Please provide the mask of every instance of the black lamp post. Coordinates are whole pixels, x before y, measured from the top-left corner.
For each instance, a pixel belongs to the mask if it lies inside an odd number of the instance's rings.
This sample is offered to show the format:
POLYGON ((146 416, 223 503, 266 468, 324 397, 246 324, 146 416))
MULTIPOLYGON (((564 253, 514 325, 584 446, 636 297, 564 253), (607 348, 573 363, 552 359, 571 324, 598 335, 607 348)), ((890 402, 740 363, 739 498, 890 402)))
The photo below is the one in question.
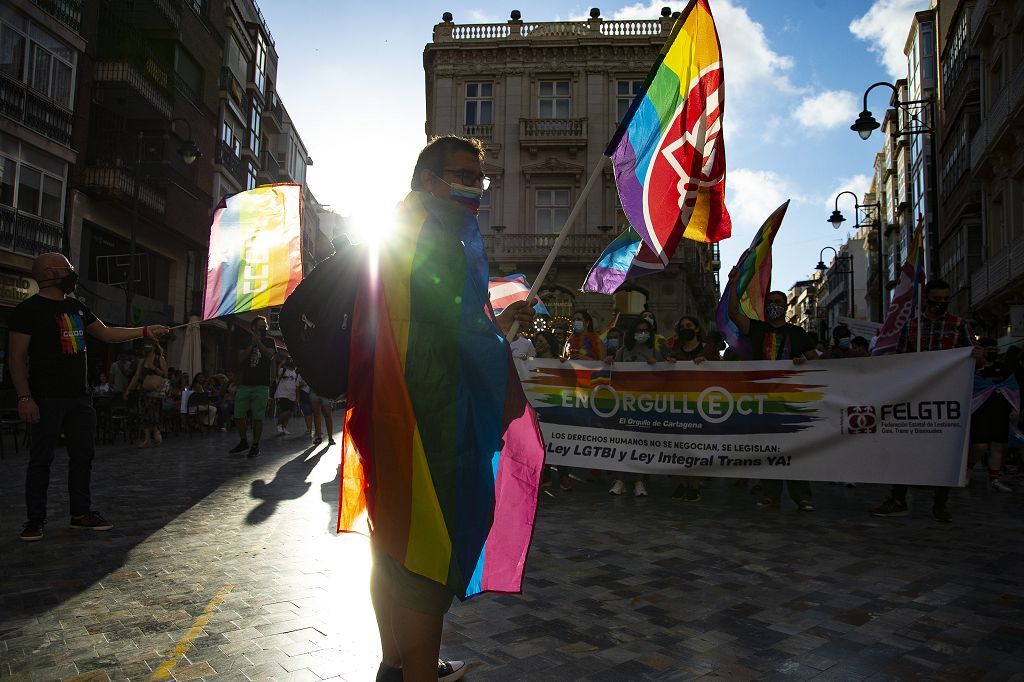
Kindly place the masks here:
POLYGON ((841 275, 849 275, 849 287, 847 290, 847 297, 849 305, 849 317, 855 318, 855 309, 853 289, 854 289, 854 280, 853 255, 840 255, 834 247, 827 246, 822 248, 819 254, 819 262, 814 268, 824 277, 829 268, 823 263, 823 255, 826 250, 832 250, 836 264, 834 269, 836 274, 841 275))
MULTIPOLYGON (((128 275, 125 287, 125 326, 131 326, 131 312, 134 293, 134 285, 136 273, 135 266, 137 242, 138 204, 142 179, 143 146, 146 133, 140 130, 137 134, 136 161, 131 213, 130 230, 128 275)), ((190 124, 185 118, 174 118, 169 122, 170 132, 179 141, 178 153, 186 165, 190 165, 203 155, 193 140, 190 124), (173 127, 175 122, 182 122, 186 128, 186 138, 180 138, 174 132, 173 127)))
MULTIPOLYGON (((883 86, 893 91, 891 103, 907 121, 907 125, 896 131, 896 136, 904 136, 929 134, 929 146, 930 164, 926 164, 929 177, 927 196, 929 206, 928 210, 933 219, 937 214, 936 194, 937 190, 935 139, 934 131, 929 124, 934 118, 932 110, 933 102, 931 98, 916 100, 900 100, 898 88, 893 84, 886 82, 873 83, 863 94, 863 109, 856 121, 849 127, 864 140, 868 140, 873 131, 881 127, 867 107, 868 94, 876 87, 883 86)), ((934 240, 930 234, 930 222, 929 229, 925 230, 925 241, 924 258, 925 272, 930 273, 929 269, 932 258, 930 251, 933 247, 934 240)), ((883 292, 881 308, 885 309, 883 292)), ((879 225, 880 235, 879 240, 881 250, 881 225, 879 225)), ((880 252, 880 265, 883 260, 880 252)))
POLYGON ((878 250, 877 275, 879 282, 879 321, 884 323, 885 309, 885 289, 882 283, 882 278, 884 271, 884 254, 883 231, 881 223, 881 206, 879 202, 867 204, 860 204, 855 193, 847 190, 839 193, 835 200, 835 209, 827 220, 835 229, 839 229, 845 218, 838 208, 838 202, 840 197, 846 194, 853 195, 855 202, 855 229, 867 226, 877 230, 878 250), (876 216, 872 218, 868 211, 873 209, 876 216), (861 221, 862 211, 866 221, 861 221))

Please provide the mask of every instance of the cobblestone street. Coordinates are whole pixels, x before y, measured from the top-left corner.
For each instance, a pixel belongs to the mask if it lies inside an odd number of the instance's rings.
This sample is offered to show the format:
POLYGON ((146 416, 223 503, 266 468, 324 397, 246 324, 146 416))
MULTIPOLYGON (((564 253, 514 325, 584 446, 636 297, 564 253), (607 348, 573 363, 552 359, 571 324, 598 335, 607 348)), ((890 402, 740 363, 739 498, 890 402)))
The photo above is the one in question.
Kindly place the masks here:
MULTIPOLYGON (((579 481, 570 495, 555 488, 543 495, 523 595, 485 595, 451 609, 441 653, 469 662, 468 680, 796 679, 848 680, 919 679, 1024 679, 1024 494, 1017 478, 1013 494, 991 493, 982 480, 951 495, 952 525, 933 522, 928 491, 912 494, 909 518, 873 519, 866 511, 886 495, 882 486, 847 487, 814 484, 818 512, 801 513, 786 499, 780 511, 758 511, 746 489, 726 480, 710 480, 699 504, 670 499, 674 481, 652 479, 649 498, 608 496, 608 475, 600 482, 579 481)), ((21 543, 25 449, 0 461, 0 677, 27 680, 211 679, 224 680, 372 680, 380 657, 367 590, 368 549, 365 537, 335 534, 338 446, 312 448, 300 437, 266 438, 260 459, 226 454, 237 438, 232 432, 168 439, 159 450, 100 445, 94 465, 93 505, 116 524, 110 533, 75 530, 67 527, 66 454, 58 452, 50 489, 49 524, 42 542, 21 543)))

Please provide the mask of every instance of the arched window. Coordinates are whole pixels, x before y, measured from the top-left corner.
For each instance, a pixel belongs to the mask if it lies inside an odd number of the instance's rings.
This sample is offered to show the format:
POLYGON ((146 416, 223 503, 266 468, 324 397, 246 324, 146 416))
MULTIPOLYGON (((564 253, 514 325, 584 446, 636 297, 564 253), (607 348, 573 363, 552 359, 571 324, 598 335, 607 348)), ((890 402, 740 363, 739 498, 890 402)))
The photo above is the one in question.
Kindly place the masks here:
POLYGON ((570 319, 575 308, 575 297, 569 289, 556 285, 543 287, 539 292, 539 296, 553 319, 560 317, 570 319))

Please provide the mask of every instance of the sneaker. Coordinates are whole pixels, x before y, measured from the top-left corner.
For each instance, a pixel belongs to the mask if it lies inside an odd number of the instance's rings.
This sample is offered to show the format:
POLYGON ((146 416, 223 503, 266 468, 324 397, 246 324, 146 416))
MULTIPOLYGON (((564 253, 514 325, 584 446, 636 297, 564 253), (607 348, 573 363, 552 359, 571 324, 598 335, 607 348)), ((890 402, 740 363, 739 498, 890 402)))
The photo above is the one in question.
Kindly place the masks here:
POLYGON ((322 443, 322 437, 318 436, 313 438, 312 443, 314 446, 322 443))
POLYGON ((684 501, 691 502, 698 502, 702 500, 702 495, 699 488, 690 488, 685 491, 684 501))
POLYGON ((438 659, 438 682, 454 682, 462 678, 466 671, 466 662, 455 660, 450 661, 438 659))
POLYGON ((999 492, 1012 492, 1012 488, 1005 483, 999 478, 995 478, 990 480, 989 485, 992 490, 999 492))
POLYGON ((634 482, 634 497, 644 497, 649 496, 645 485, 643 481, 638 480, 634 482))
POLYGON ((876 508, 870 510, 870 515, 878 517, 903 517, 908 515, 908 510, 905 503, 899 502, 891 498, 889 498, 876 508))
POLYGON ((260 450, 259 443, 255 443, 248 449, 247 457, 251 459, 256 457, 260 454, 260 450))
POLYGON ((779 505, 774 499, 768 497, 764 497, 756 502, 756 507, 761 509, 774 508, 778 509, 779 505))
POLYGON ((304 433, 305 438, 309 438, 311 436, 311 432, 308 428, 304 433))
POLYGON ((565 492, 571 492, 573 488, 572 478, 568 474, 560 476, 560 489, 565 492))
POLYGON ((80 529, 85 529, 99 531, 107 531, 113 529, 113 524, 106 520, 97 512, 92 511, 87 514, 75 517, 71 517, 70 527, 80 529))
POLYGON ((286 435, 287 433, 286 429, 281 425, 279 423, 276 427, 277 431, 277 434, 280 436, 286 435))
POLYGON ((42 539, 45 522, 43 521, 28 521, 23 525, 23 529, 19 536, 21 541, 28 542, 38 541, 42 539))
POLYGON ((933 516, 936 521, 943 523, 951 523, 953 519, 951 513, 946 509, 944 505, 935 505, 932 510, 933 516))
POLYGON ((334 437, 329 437, 328 441, 328 445, 336 445, 336 441, 332 438, 334 437))
POLYGON ((671 497, 674 499, 684 499, 688 490, 683 484, 679 484, 673 492, 671 497))
POLYGON ((228 452, 231 454, 235 454, 243 452, 249 449, 249 445, 248 441, 243 439, 239 441, 239 443, 228 452))
POLYGON ((616 495, 622 495, 625 489, 624 481, 616 479, 609 491, 608 490, 609 494, 616 495))
POLYGON ((816 510, 812 503, 808 500, 800 500, 797 504, 798 510, 805 512, 812 512, 816 510))

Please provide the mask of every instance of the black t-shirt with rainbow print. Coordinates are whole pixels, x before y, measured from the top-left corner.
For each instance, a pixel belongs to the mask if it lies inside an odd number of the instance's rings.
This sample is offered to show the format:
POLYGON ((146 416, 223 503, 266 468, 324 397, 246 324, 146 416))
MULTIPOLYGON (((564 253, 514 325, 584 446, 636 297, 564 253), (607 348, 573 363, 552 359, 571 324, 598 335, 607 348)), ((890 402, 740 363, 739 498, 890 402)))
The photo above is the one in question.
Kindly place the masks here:
POLYGON ((58 301, 35 295, 18 304, 12 313, 9 322, 9 331, 31 335, 28 351, 29 359, 29 382, 33 396, 44 398, 67 398, 84 396, 88 393, 86 341, 86 328, 97 319, 85 305, 73 298, 68 298, 58 301))

